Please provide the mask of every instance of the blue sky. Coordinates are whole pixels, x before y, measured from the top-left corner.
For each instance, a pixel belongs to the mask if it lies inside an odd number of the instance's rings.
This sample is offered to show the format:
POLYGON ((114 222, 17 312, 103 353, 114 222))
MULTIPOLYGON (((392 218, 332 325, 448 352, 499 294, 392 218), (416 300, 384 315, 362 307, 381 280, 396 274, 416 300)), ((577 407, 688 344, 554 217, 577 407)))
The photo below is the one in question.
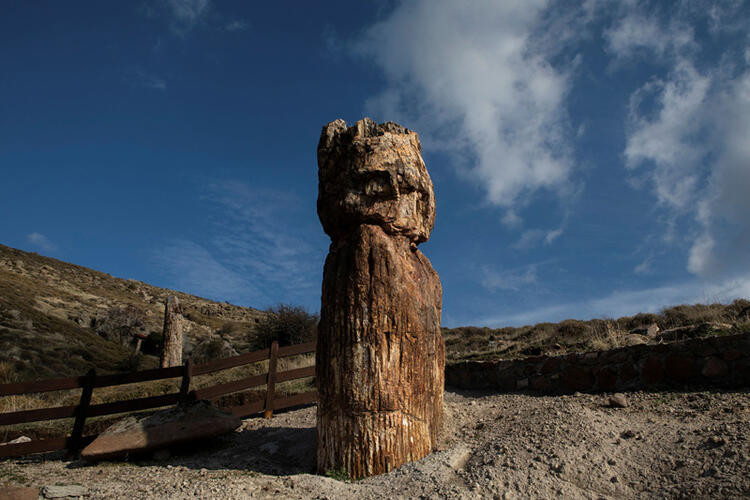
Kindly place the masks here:
POLYGON ((322 125, 337 118, 392 120, 418 131, 436 192, 437 218, 432 238, 420 247, 439 272, 444 287, 444 325, 516 325, 569 318, 616 317, 682 303, 724 301, 750 296, 750 3, 737 1, 481 1, 416 0, 405 2, 250 2, 206 0, 145 0, 141 2, 4 2, 0 8, 0 242, 110 273, 260 309, 283 301, 319 310, 321 276, 328 243, 315 214, 317 190, 316 144, 322 125))

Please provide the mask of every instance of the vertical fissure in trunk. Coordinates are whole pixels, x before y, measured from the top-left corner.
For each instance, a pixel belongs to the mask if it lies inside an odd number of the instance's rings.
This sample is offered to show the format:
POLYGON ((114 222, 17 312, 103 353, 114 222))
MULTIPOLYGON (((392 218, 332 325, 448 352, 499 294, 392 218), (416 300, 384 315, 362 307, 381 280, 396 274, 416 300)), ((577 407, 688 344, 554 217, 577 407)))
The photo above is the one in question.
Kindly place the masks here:
POLYGON ((443 384, 445 351, 440 328, 442 291, 438 275, 416 246, 427 240, 434 224, 435 204, 432 184, 421 156, 421 147, 416 133, 391 122, 379 125, 366 118, 349 127, 341 119, 324 126, 318 148, 319 184, 318 212, 323 228, 332 240, 324 270, 316 368, 319 397, 317 423, 319 472, 342 469, 355 478, 387 472, 409 461, 424 457, 434 449, 442 418, 443 384))

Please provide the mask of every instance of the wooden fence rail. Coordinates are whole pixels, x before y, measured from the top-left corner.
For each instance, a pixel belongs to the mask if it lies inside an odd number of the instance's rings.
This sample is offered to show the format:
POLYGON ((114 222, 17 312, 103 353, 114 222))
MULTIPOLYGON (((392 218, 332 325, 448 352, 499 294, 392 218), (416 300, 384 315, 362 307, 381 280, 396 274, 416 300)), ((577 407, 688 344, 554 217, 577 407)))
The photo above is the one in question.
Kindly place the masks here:
POLYGON ((69 455, 75 454, 93 440, 97 435, 82 436, 86 418, 164 407, 195 399, 215 400, 222 396, 260 386, 266 385, 266 396, 261 400, 230 408, 232 414, 242 418, 263 412, 266 418, 271 418, 273 411, 316 402, 318 393, 314 391, 276 398, 275 384, 282 382, 315 376, 315 365, 277 372, 277 359, 315 352, 315 342, 281 347, 274 341, 271 348, 200 364, 193 365, 190 360, 181 366, 110 375, 96 375, 94 369, 83 376, 14 383, 0 385, 0 397, 81 388, 82 392, 79 404, 75 405, 0 413, 0 425, 10 425, 75 417, 73 428, 70 436, 0 446, 0 458, 66 449, 69 455), (151 381, 181 377, 180 392, 98 404, 90 404, 93 390, 97 388, 151 381), (190 389, 193 377, 258 362, 269 359, 269 369, 267 373, 252 376, 233 381, 195 390, 190 389))

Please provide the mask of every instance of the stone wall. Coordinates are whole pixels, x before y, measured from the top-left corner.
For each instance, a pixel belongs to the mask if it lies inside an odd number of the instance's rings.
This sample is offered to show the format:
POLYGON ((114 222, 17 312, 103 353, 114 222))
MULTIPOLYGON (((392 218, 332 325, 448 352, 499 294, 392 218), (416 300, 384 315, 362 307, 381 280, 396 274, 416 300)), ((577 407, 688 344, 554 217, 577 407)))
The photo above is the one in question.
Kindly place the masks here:
POLYGON ((463 389, 490 389, 502 391, 522 391, 529 390, 546 394, 558 394, 576 392, 606 392, 671 387, 678 388, 708 386, 731 388, 750 386, 750 333, 653 345, 638 345, 600 352, 578 353, 561 356, 537 356, 514 360, 463 362, 446 366, 446 385, 463 389))

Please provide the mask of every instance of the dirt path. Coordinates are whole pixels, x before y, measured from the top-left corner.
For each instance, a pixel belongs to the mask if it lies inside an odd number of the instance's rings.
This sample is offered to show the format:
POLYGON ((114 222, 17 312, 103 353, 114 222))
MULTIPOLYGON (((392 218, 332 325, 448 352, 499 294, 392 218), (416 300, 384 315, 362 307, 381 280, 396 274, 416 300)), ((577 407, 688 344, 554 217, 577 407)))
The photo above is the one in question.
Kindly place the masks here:
POLYGON ((277 415, 271 420, 249 419, 237 433, 197 448, 179 450, 165 460, 91 465, 62 461, 57 455, 0 462, 0 481, 33 485, 78 484, 87 487, 92 498, 360 498, 510 498, 562 496, 568 498, 621 498, 734 497, 750 495, 750 393, 669 392, 628 394, 629 408, 608 408, 606 395, 578 395, 558 397, 538 397, 520 394, 496 395, 472 392, 446 392, 445 440, 441 451, 386 475, 351 483, 312 474, 315 458, 315 407, 277 415))

